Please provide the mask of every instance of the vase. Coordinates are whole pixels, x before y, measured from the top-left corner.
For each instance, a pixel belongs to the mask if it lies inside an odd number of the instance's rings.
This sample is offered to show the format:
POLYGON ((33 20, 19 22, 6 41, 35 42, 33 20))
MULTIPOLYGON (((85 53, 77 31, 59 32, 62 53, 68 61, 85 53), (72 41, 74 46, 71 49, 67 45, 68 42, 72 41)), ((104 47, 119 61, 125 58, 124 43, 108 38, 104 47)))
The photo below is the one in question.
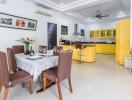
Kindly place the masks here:
POLYGON ((29 50, 29 45, 24 46, 26 47, 25 50, 25 54, 28 55, 29 55, 30 51, 29 50))

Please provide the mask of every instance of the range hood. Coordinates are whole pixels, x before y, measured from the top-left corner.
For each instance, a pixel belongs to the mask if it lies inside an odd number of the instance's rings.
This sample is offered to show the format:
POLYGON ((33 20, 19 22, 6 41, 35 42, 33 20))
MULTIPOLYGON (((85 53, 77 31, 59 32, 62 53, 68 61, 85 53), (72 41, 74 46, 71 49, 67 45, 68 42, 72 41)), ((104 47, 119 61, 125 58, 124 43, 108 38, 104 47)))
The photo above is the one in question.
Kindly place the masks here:
POLYGON ((78 35, 78 24, 74 24, 74 30, 73 35, 78 35))

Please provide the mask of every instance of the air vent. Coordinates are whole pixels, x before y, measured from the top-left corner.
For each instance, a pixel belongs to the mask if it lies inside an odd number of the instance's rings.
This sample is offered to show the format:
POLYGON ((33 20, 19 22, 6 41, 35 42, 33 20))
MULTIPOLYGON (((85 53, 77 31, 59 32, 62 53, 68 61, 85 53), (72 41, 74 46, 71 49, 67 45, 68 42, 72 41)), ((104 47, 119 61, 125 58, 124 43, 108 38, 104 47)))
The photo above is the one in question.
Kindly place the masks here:
POLYGON ((38 7, 35 12, 41 14, 48 16, 52 16, 52 11, 48 9, 44 8, 38 7))

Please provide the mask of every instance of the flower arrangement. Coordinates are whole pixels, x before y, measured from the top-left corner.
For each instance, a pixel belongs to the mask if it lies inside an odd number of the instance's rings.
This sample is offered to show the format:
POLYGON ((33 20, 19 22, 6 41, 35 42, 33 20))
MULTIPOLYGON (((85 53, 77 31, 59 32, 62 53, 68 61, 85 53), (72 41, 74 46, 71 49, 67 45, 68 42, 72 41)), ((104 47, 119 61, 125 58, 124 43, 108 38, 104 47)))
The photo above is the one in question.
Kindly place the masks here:
POLYGON ((20 40, 16 40, 23 43, 24 44, 25 44, 26 48, 25 51, 26 49, 25 54, 28 55, 30 53, 29 46, 31 44, 36 40, 33 40, 27 37, 28 38, 21 38, 20 40))
POLYGON ((25 44, 25 45, 29 45, 33 43, 35 40, 33 40, 27 37, 28 38, 20 38, 22 39, 16 41, 19 41, 25 44))

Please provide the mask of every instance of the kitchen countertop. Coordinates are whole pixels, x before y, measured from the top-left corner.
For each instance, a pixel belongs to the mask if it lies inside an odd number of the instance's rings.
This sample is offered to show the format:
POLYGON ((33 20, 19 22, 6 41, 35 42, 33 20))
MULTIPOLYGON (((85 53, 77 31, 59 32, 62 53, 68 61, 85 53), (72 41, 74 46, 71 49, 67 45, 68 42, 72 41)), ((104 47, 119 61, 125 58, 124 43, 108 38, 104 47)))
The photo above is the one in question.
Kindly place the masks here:
MULTIPOLYGON (((103 44, 117 44, 114 42, 109 43, 107 42, 80 42, 83 44, 90 45, 103 44)), ((74 42, 70 43, 72 44, 59 44, 62 45, 74 45, 76 43, 74 42)))
MULTIPOLYGON (((109 43, 107 42, 80 42, 83 44, 117 44, 114 42, 109 43)), ((72 44, 76 43, 74 42, 70 43, 72 44)))

